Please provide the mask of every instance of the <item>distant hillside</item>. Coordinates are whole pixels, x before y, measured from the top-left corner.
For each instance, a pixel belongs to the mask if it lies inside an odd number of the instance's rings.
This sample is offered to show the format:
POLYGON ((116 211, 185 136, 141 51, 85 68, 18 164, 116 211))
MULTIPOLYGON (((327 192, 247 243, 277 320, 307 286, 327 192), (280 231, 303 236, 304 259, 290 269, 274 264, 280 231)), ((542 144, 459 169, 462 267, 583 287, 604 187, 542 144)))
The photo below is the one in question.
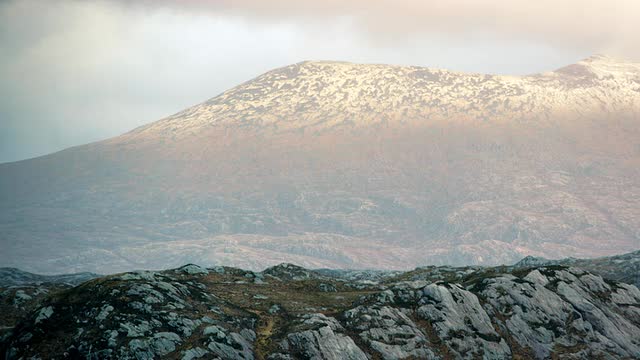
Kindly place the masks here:
POLYGON ((139 269, 160 269, 194 262, 202 266, 227 265, 257 270, 286 261, 310 268, 368 268, 405 270, 424 265, 509 265, 525 256, 590 258, 637 250, 640 237, 640 64, 597 55, 554 71, 524 76, 472 74, 418 67, 307 61, 270 71, 202 103, 112 139, 72 148, 40 158, 0 165, 0 264, 46 274, 82 271, 110 273, 139 269))
POLYGON ((0 287, 22 286, 29 285, 50 283, 53 284, 66 284, 74 286, 91 279, 99 277, 101 275, 86 272, 84 273, 66 274, 60 275, 40 275, 27 272, 14 268, 0 268, 0 287))

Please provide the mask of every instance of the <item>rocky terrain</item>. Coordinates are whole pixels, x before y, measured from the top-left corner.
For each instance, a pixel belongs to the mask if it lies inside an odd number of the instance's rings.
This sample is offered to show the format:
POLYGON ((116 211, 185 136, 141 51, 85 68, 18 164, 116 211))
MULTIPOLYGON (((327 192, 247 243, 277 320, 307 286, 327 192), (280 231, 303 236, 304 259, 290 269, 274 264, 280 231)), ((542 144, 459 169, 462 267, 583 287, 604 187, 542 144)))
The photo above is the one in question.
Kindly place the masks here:
POLYGON ((316 61, 304 62, 276 69, 188 109, 117 137, 34 159, 0 165, 0 264, 43 274, 78 272, 112 273, 140 269, 164 269, 194 262, 202 266, 225 265, 256 270, 288 261, 310 268, 332 268, 408 270, 425 264, 484 265, 511 264, 527 255, 552 259, 597 257, 637 250, 640 237, 640 64, 603 56, 595 56, 554 71, 524 76, 469 74, 429 68, 316 61))
POLYGON ((71 288, 91 279, 99 277, 97 274, 87 273, 68 274, 48 276, 29 273, 13 268, 0 268, 0 336, 4 335, 15 325, 17 321, 31 312, 40 305, 41 302, 51 294, 67 289, 71 288))
POLYGON ((571 258, 555 260, 529 256, 516 263, 514 266, 522 268, 555 265, 578 267, 599 275, 609 279, 633 284, 637 287, 640 287, 640 250, 635 252, 608 257, 604 257, 592 259, 583 259, 571 258))
POLYGON ((629 359, 640 357, 640 290, 633 285, 607 279, 578 268, 559 265, 494 267, 421 267, 408 272, 309 270, 290 264, 280 264, 258 273, 229 267, 206 268, 190 265, 171 270, 130 272, 96 278, 74 287, 50 287, 44 296, 23 300, 35 294, 11 287, 2 289, 4 315, 28 301, 32 304, 2 337, 2 355, 8 359, 46 358, 137 359, 406 359, 582 359, 586 358, 629 359))

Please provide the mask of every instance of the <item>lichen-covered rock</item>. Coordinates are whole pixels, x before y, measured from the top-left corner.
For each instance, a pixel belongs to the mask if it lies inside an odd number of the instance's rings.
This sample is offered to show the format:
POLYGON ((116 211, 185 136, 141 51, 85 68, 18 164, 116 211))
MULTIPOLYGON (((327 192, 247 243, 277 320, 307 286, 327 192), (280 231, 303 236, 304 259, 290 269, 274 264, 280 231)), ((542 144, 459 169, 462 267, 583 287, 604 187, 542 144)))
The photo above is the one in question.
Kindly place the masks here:
POLYGON ((319 286, 319 290, 323 292, 337 292, 337 290, 335 286, 331 284, 329 284, 321 283, 319 286))
POLYGON ((343 334, 344 329, 335 318, 328 317, 322 314, 310 314, 303 317, 300 330, 289 334, 281 346, 281 350, 288 353, 297 354, 306 359, 317 360, 325 359, 328 360, 336 360, 340 359, 351 360, 363 360, 368 359, 366 355, 354 342, 351 338, 343 334))
POLYGON ((348 328, 359 333, 361 338, 372 350, 376 352, 384 359, 402 359, 407 358, 436 359, 440 358, 432 351, 433 345, 429 343, 425 334, 410 318, 406 313, 410 311, 386 306, 361 306, 344 312, 345 323, 348 328))
POLYGON ((229 332, 231 333, 218 332, 210 337, 208 347, 211 353, 223 359, 246 359, 244 360, 254 359, 253 346, 253 342, 255 339, 255 335, 252 336, 251 333, 243 333, 229 332))
POLYGON ((181 360, 189 360, 198 359, 206 356, 209 352, 206 350, 199 347, 195 347, 197 348, 186 349, 188 350, 183 351, 181 360))
POLYGON ((636 288, 629 285, 612 287, 600 277, 590 274, 578 269, 550 268, 541 268, 531 271, 521 279, 510 275, 506 275, 484 280, 481 294, 505 320, 500 323, 522 347, 530 348, 536 358, 546 358, 555 353, 571 354, 576 357, 592 358, 597 357, 640 357, 640 333, 636 307, 640 302, 640 294, 636 288))
POLYGON ((54 311, 52 306, 48 306, 39 310, 35 319, 35 323, 38 324, 50 318, 54 311))
POLYGON ((553 349, 557 338, 566 335, 564 324, 568 322, 572 316, 576 316, 579 322, 579 315, 574 314, 572 307, 568 304, 557 294, 545 287, 550 281, 536 270, 522 280, 510 275, 485 280, 486 289, 481 292, 489 303, 495 307, 497 311, 507 317, 505 324, 508 330, 518 343, 531 348, 537 357, 547 357, 553 349))
POLYGON ((105 320, 109 314, 111 312, 114 310, 113 306, 109 305, 104 305, 101 310, 99 314, 96 316, 96 320, 101 321, 105 320))
POLYGON ((154 334, 153 339, 154 339, 152 344, 155 354, 162 356, 172 352, 176 349, 176 345, 182 341, 179 335, 172 332, 161 332, 154 334))
POLYGON ((317 278, 321 277, 320 274, 314 272, 293 264, 288 263, 284 263, 265 269, 262 273, 263 277, 265 275, 271 276, 280 280, 303 280, 308 279, 317 278))
POLYGON ((487 359, 502 359, 511 357, 511 351, 505 340, 496 332, 490 318, 481 305, 477 297, 457 284, 438 283, 426 286, 423 290, 423 296, 420 300, 417 312, 419 316, 431 322, 437 334, 457 357, 470 359, 480 356, 487 359))
POLYGON ((181 271, 187 274, 193 275, 200 274, 205 275, 209 273, 207 269, 194 264, 190 264, 182 267, 177 270, 181 271))
POLYGON ((29 295, 22 289, 15 291, 14 305, 18 307, 21 303, 34 299, 29 295))
MULTIPOLYGON (((160 332, 153 335, 153 337, 142 339, 134 339, 129 342, 129 348, 131 352, 136 359, 152 359, 164 356, 176 350, 176 345, 182 341, 180 337, 176 334, 171 332, 160 332)), ((121 354, 126 357, 124 353, 121 354)))

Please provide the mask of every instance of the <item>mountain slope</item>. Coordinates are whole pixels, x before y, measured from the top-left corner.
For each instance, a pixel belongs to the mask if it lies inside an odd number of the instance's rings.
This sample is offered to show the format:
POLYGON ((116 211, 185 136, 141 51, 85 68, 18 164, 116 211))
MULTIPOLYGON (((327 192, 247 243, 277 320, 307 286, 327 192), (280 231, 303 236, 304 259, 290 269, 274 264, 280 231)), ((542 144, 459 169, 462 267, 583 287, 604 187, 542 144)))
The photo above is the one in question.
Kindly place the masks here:
POLYGON ((469 74, 423 68, 307 61, 271 71, 203 103, 113 139, 74 148, 40 158, 0 166, 0 264, 42 273, 87 271, 109 273, 136 268, 163 268, 192 262, 204 265, 225 264, 255 269, 287 261, 311 267, 405 269, 424 264, 510 264, 526 255, 550 257, 593 257, 636 250, 640 240, 640 65, 599 56, 551 72, 523 77, 469 74))

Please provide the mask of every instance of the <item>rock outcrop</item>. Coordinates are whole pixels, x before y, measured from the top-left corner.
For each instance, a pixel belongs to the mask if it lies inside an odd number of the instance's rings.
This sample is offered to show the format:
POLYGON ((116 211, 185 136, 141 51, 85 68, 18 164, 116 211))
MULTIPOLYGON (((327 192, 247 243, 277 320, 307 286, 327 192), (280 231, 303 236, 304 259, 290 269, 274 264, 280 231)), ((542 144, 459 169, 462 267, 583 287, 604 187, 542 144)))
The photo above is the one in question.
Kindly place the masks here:
POLYGON ((2 354, 6 359, 37 358, 187 359, 355 359, 575 359, 590 358, 623 359, 640 357, 640 290, 633 285, 606 279, 578 268, 553 265, 531 268, 513 267, 477 268, 426 267, 403 273, 372 273, 372 280, 337 271, 312 271, 287 263, 259 273, 228 267, 206 268, 190 265, 173 270, 126 273, 98 278, 74 287, 49 288, 44 297, 23 289, 0 289, 11 296, 14 305, 2 308, 6 312, 13 308, 21 314, 2 338, 2 354), (29 309, 20 307, 30 301, 29 309))

